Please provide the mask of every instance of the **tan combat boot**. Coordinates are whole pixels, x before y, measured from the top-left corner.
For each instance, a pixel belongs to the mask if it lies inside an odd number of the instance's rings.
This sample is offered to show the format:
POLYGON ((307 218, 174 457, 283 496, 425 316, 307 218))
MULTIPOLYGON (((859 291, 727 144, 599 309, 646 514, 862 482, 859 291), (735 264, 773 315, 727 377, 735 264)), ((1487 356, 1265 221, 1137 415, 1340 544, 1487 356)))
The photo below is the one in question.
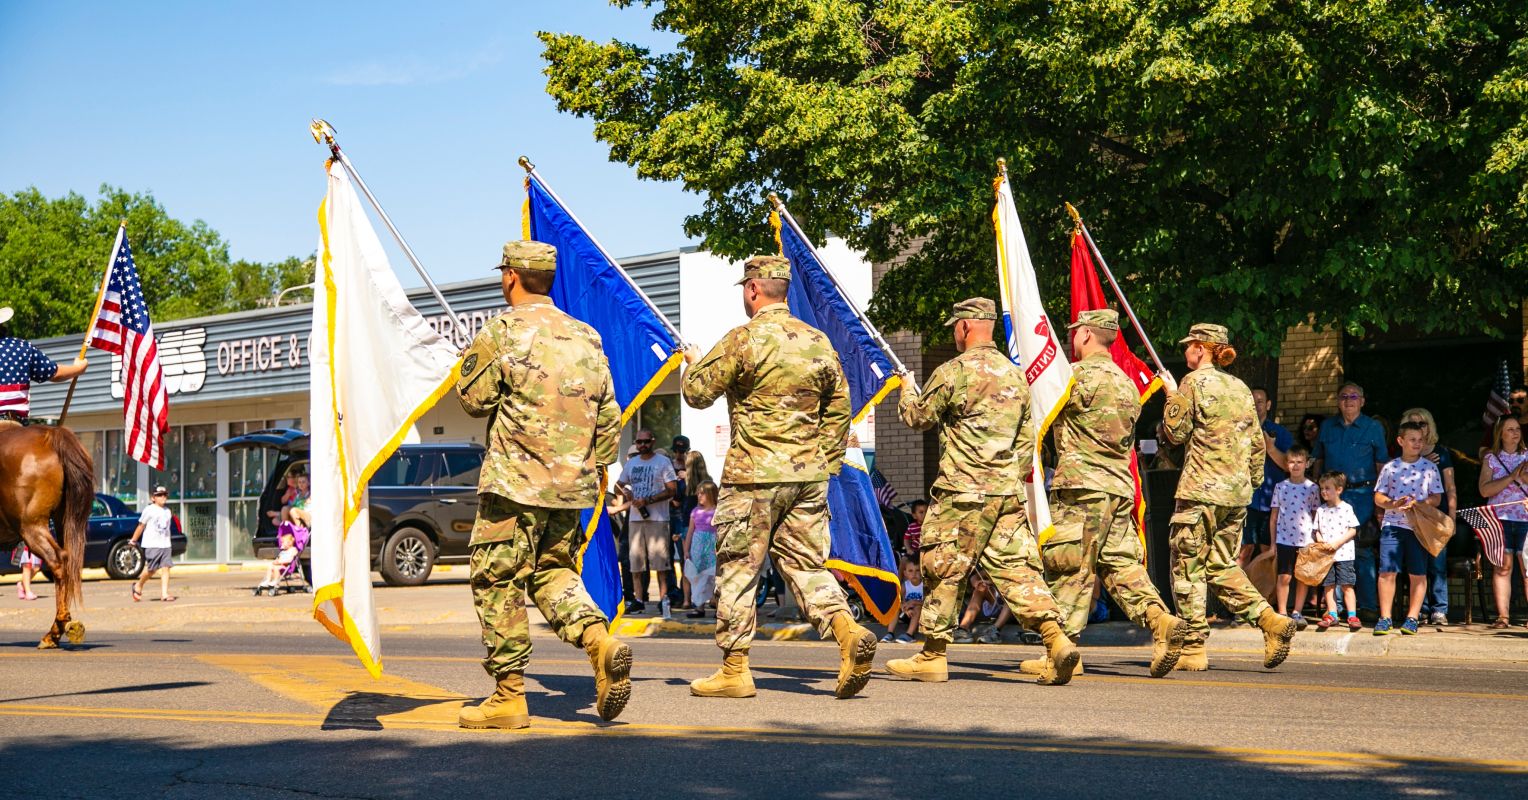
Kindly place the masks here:
POLYGON ((1268 669, 1275 668, 1287 658, 1293 636, 1296 631, 1296 623, 1290 618, 1279 614, 1271 608, 1265 608, 1258 618, 1257 624, 1263 633, 1265 642, 1264 657, 1264 666, 1268 669))
POLYGON ((1175 669, 1181 671, 1207 671, 1209 667, 1205 643, 1201 642, 1190 642, 1184 644, 1175 669))
POLYGON ((596 709, 600 718, 607 721, 614 720, 623 710, 630 698, 631 686, 629 675, 633 659, 629 646, 609 635, 606 625, 602 623, 586 627, 582 637, 582 644, 591 661, 596 681, 597 696, 596 709))
POLYGON ((529 727, 530 723, 525 695, 523 672, 510 672, 499 678, 496 692, 478 706, 464 706, 459 714, 459 727, 471 729, 516 729, 529 727))
POLYGON ((1036 682, 1043 685, 1064 685, 1070 681, 1080 660, 1080 655, 1075 646, 1055 621, 1045 621, 1039 629, 1047 651, 1047 665, 1036 682))
POLYGON ((690 685, 691 695, 701 697, 747 698, 756 696, 756 692, 748 662, 748 649, 726 651, 722 668, 709 677, 692 681, 690 685))
POLYGON ((1153 636, 1153 651, 1149 674, 1154 678, 1164 677, 1175 668, 1183 652, 1185 639, 1189 628, 1187 622, 1169 613, 1162 607, 1153 605, 1148 608, 1148 624, 1153 636))
POLYGON ((886 665, 888 673, 899 679, 929 682, 944 682, 948 680, 948 669, 946 653, 947 641, 927 638, 921 651, 911 658, 889 660, 886 665))
POLYGON ((835 696, 843 700, 852 697, 864 688, 870 677, 877 640, 872 632, 854 622, 848 613, 838 612, 831 621, 832 630, 840 649, 840 666, 835 696))
MULTIPOLYGON (((1049 667, 1049 656, 1043 655, 1039 658, 1020 661, 1019 667, 1020 673, 1039 676, 1045 673, 1049 667)), ((1085 674, 1084 665, 1079 656, 1077 663, 1073 670, 1073 676, 1085 674)))

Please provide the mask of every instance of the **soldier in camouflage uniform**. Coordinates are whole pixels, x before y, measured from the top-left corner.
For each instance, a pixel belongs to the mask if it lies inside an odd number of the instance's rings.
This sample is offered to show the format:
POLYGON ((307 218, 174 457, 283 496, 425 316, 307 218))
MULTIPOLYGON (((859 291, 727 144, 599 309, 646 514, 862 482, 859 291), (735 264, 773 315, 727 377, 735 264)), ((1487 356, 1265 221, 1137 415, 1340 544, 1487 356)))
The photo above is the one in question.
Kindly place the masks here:
POLYGON ((755 595, 760 571, 771 554, 799 604, 824 638, 831 633, 840 645, 840 667, 835 694, 842 699, 855 695, 868 681, 876 643, 875 635, 853 621, 844 593, 824 565, 829 551, 827 481, 842 465, 852 417, 847 386, 836 352, 822 333, 791 316, 785 301, 790 277, 790 262, 778 256, 757 256, 746 262, 743 280, 744 308, 752 320, 730 332, 702 359, 692 350, 685 352, 689 365, 682 383, 683 399, 694 408, 706 408, 724 394, 728 401, 731 434, 714 521, 717 543, 717 643, 724 653, 723 667, 710 677, 691 682, 691 693, 708 697, 750 697, 756 695, 747 657, 756 626, 755 595))
POLYGON ((1035 441, 1028 386, 1021 371, 992 341, 997 310, 990 299, 975 298, 956 303, 951 319, 959 356, 935 369, 919 395, 904 383, 898 411, 903 423, 920 432, 939 426, 941 450, 938 474, 931 492, 932 503, 924 521, 919 555, 925 590, 920 626, 926 637, 922 651, 911 658, 888 661, 887 668, 894 677, 935 682, 948 680, 946 649, 958 620, 961 588, 974 567, 984 569, 1020 624, 1040 631, 1047 647, 1048 667, 1038 682, 1057 685, 1068 683, 1080 656, 1060 626, 1061 614, 1041 575, 1038 550, 1026 516, 1025 479, 1032 472, 1035 441))
MULTIPOLYGON (((1112 359, 1110 348, 1119 334, 1118 313, 1104 309, 1083 312, 1071 326, 1073 350, 1080 360, 1073 364, 1074 384, 1065 406, 1054 422, 1058 460, 1051 486, 1054 534, 1039 546, 1047 582, 1062 612, 1064 632, 1075 642, 1088 622, 1095 574, 1132 621, 1153 631, 1154 651, 1150 667, 1151 677, 1162 677, 1174 669, 1189 626, 1170 612, 1148 577, 1134 512, 1135 482, 1130 469, 1135 427, 1141 407, 1138 389, 1112 359)), ((1043 674, 1044 658, 1021 663, 1022 671, 1043 674)))
POLYGON ((471 587, 488 654, 483 664, 498 683, 496 692, 481 705, 463 708, 459 723, 467 728, 520 728, 529 725, 523 677, 532 650, 524 595, 527 591, 552 628, 564 641, 586 649, 595 672, 598 716, 614 720, 630 697, 631 650, 608 634, 607 620, 584 589, 575 564, 585 539, 579 512, 596 504, 606 466, 616 459, 621 417, 600 338, 593 329, 556 308, 548 295, 555 275, 556 248, 536 241, 507 242, 499 267, 510 310, 487 323, 464 355, 455 389, 463 408, 473 417, 488 417, 487 448, 479 481, 479 507, 470 542, 471 587))
POLYGON ((1249 389, 1242 381, 1221 370, 1236 358, 1225 327, 1201 322, 1182 341, 1189 373, 1179 388, 1165 375, 1169 396, 1160 433, 1171 444, 1186 444, 1184 465, 1176 493, 1177 505, 1170 522, 1176 609, 1191 625, 1177 669, 1196 671, 1209 669, 1204 645, 1209 632, 1206 616, 1207 587, 1213 584, 1219 601, 1230 611, 1259 626, 1265 637, 1265 668, 1274 668, 1286 658, 1295 627, 1294 621, 1275 612, 1239 567, 1235 558, 1247 507, 1254 488, 1263 481, 1264 441, 1249 389))

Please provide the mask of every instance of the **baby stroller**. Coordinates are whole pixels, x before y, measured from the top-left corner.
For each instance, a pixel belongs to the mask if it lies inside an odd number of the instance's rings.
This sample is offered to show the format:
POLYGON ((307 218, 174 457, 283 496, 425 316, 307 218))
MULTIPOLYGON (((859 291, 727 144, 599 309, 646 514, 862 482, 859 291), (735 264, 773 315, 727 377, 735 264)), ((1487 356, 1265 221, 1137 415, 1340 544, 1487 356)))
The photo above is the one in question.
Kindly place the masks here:
POLYGON ((300 591, 312 594, 313 589, 304 576, 302 569, 302 558, 310 539, 310 533, 308 528, 289 522, 283 522, 279 528, 277 537, 278 543, 282 536, 288 534, 292 535, 297 554, 284 568, 277 582, 269 591, 272 596, 278 595, 284 592, 294 593, 300 591))

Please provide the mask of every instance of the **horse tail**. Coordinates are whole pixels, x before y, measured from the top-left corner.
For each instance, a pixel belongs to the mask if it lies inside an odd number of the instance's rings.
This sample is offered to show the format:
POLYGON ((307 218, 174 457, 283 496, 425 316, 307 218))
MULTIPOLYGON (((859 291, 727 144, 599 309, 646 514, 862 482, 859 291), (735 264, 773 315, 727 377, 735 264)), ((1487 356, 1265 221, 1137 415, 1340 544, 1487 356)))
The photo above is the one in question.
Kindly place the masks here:
POLYGON ((82 598, 81 576, 89 519, 94 501, 94 471, 92 458, 75 435, 66 428, 43 428, 45 437, 58 458, 63 471, 61 508, 56 511, 55 526, 62 535, 62 557, 64 574, 57 576, 60 593, 67 607, 75 607, 82 598))

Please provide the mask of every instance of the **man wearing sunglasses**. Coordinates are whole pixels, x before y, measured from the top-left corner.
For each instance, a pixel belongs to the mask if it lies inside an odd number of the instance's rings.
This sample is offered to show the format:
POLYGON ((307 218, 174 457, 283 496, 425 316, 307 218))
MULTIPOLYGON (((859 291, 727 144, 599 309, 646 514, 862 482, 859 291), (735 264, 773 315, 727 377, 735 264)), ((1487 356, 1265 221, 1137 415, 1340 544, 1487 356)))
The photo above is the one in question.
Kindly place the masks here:
POLYGON ((1362 531, 1374 514, 1374 484, 1380 470, 1389 458, 1383 427, 1378 421, 1361 413, 1365 403, 1365 392, 1357 383, 1346 382, 1338 390, 1338 414, 1323 420, 1313 453, 1315 475, 1330 470, 1344 473, 1347 482, 1341 498, 1352 507, 1361 531, 1356 554, 1357 585, 1356 594, 1360 610, 1378 613, 1377 579, 1378 567, 1373 543, 1365 544, 1362 531))
POLYGON ((654 433, 641 429, 633 440, 639 454, 626 463, 619 484, 632 506, 628 519, 630 563, 634 592, 640 604, 645 605, 648 599, 649 571, 655 574, 660 594, 660 614, 663 619, 670 618, 669 578, 672 564, 670 542, 670 500, 677 494, 677 476, 669 458, 656 454, 654 433))

